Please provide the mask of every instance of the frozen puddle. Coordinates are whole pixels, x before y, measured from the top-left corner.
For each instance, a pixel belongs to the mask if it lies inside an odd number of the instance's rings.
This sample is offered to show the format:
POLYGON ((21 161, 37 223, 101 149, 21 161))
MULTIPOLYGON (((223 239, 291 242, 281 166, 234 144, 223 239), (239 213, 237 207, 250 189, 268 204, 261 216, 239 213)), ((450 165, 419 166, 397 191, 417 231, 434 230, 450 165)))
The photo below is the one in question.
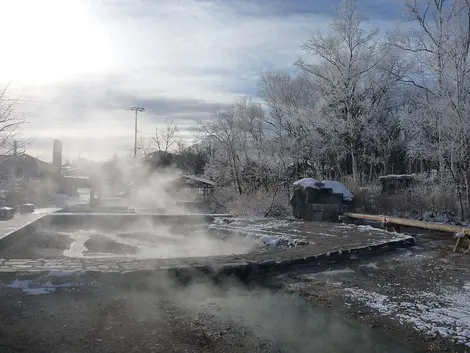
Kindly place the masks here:
POLYGON ((429 336, 434 336, 438 335, 452 339, 453 341, 470 347, 470 307, 467 306, 470 301, 470 281, 461 288, 444 287, 437 293, 414 291, 409 291, 397 297, 393 297, 363 290, 358 288, 346 288, 345 297, 349 299, 366 305, 380 314, 388 316, 398 321, 403 324, 411 324, 418 330, 425 332, 429 336))

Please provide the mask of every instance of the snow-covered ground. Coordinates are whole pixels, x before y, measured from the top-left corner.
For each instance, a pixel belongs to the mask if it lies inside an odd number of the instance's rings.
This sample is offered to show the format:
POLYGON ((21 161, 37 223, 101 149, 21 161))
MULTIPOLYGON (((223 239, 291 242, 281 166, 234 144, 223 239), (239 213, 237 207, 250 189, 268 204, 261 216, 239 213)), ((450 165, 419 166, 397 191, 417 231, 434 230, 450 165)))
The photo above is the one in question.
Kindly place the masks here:
POLYGON ((240 218, 229 220, 231 222, 227 224, 223 218, 218 218, 213 224, 209 225, 208 230, 214 232, 218 235, 223 237, 240 236, 244 238, 246 242, 255 242, 260 245, 271 246, 282 246, 293 247, 308 244, 308 241, 305 240, 305 235, 299 234, 294 227, 304 223, 299 221, 295 222, 283 219, 249 218, 240 218), (291 232, 288 231, 291 227, 291 232))
POLYGON ((365 246, 371 246, 393 241, 398 241, 410 238, 410 236, 375 228, 368 226, 337 223, 317 222, 307 222, 291 219, 245 218, 235 218, 229 219, 219 218, 207 228, 218 237, 242 237, 248 242, 254 242, 261 246, 268 248, 273 247, 294 247, 306 245, 316 245, 318 249, 322 248, 326 252, 343 249, 357 248, 365 246))
POLYGON ((422 235, 416 239, 418 245, 408 248, 398 249, 385 255, 368 259, 359 259, 345 267, 338 266, 318 272, 314 271, 304 273, 293 278, 291 282, 285 281, 287 290, 300 289, 302 293, 310 293, 331 306, 339 302, 344 311, 362 321, 384 330, 401 335, 408 340, 424 341, 432 345, 431 351, 458 351, 464 347, 469 351, 470 343, 470 273, 468 266, 468 255, 452 253, 453 240, 445 236, 438 238, 422 235))
POLYGON ((398 296, 390 296, 368 291, 358 288, 346 288, 344 296, 348 300, 352 300, 364 304, 375 311, 379 314, 385 315, 397 320, 401 323, 411 324, 418 330, 422 331, 430 336, 434 336, 438 335, 450 338, 457 343, 464 344, 470 348, 470 308, 468 305, 470 302, 470 282, 466 282, 462 288, 454 287, 448 287, 438 288, 433 292, 426 292, 414 290, 407 290, 398 296))

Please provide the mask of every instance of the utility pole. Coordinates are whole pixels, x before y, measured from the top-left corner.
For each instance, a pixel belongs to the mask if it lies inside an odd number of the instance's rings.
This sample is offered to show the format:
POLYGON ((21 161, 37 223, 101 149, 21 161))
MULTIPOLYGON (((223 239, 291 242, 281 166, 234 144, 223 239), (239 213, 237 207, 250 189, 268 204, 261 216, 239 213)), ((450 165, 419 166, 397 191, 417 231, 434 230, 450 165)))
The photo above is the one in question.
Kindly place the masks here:
POLYGON ((135 112, 135 120, 134 139, 134 159, 136 159, 137 155, 137 126, 138 112, 142 112, 146 110, 142 107, 134 106, 126 109, 126 110, 130 110, 135 112))

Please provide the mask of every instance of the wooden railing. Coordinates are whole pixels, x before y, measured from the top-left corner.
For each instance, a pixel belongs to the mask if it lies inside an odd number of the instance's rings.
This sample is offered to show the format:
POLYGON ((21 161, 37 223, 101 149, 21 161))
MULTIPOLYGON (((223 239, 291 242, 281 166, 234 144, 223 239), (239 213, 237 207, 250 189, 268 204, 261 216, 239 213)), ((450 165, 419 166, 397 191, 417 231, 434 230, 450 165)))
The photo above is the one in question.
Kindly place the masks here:
POLYGON ((421 221, 401 218, 378 215, 373 215, 354 213, 344 213, 344 217, 354 219, 370 220, 371 221, 379 222, 384 225, 401 225, 416 228, 434 230, 451 233, 456 236, 457 240, 453 251, 456 252, 464 239, 468 240, 468 245, 467 252, 470 251, 470 228, 461 226, 441 224, 430 222, 421 221))

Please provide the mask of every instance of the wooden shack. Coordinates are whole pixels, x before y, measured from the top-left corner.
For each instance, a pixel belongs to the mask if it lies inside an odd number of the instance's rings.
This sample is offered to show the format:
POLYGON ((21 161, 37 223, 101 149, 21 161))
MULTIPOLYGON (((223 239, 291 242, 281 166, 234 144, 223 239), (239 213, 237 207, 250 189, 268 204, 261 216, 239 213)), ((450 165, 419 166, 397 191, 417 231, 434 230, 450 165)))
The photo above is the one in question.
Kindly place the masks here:
POLYGON ((321 187, 323 183, 319 183, 316 187, 301 185, 294 185, 294 193, 290 201, 293 211, 294 217, 308 221, 333 221, 338 219, 338 215, 342 214, 344 207, 342 194, 334 193, 333 194, 332 189, 321 187))
POLYGON ((382 186, 382 194, 392 194, 397 192, 397 191, 409 189, 413 183, 414 179, 414 175, 388 175, 379 177, 379 181, 381 182, 382 186))
POLYGON ((216 186, 216 183, 208 179, 200 177, 193 175, 183 175, 179 181, 179 185, 183 187, 198 189, 202 193, 203 199, 207 196, 212 193, 216 186))

